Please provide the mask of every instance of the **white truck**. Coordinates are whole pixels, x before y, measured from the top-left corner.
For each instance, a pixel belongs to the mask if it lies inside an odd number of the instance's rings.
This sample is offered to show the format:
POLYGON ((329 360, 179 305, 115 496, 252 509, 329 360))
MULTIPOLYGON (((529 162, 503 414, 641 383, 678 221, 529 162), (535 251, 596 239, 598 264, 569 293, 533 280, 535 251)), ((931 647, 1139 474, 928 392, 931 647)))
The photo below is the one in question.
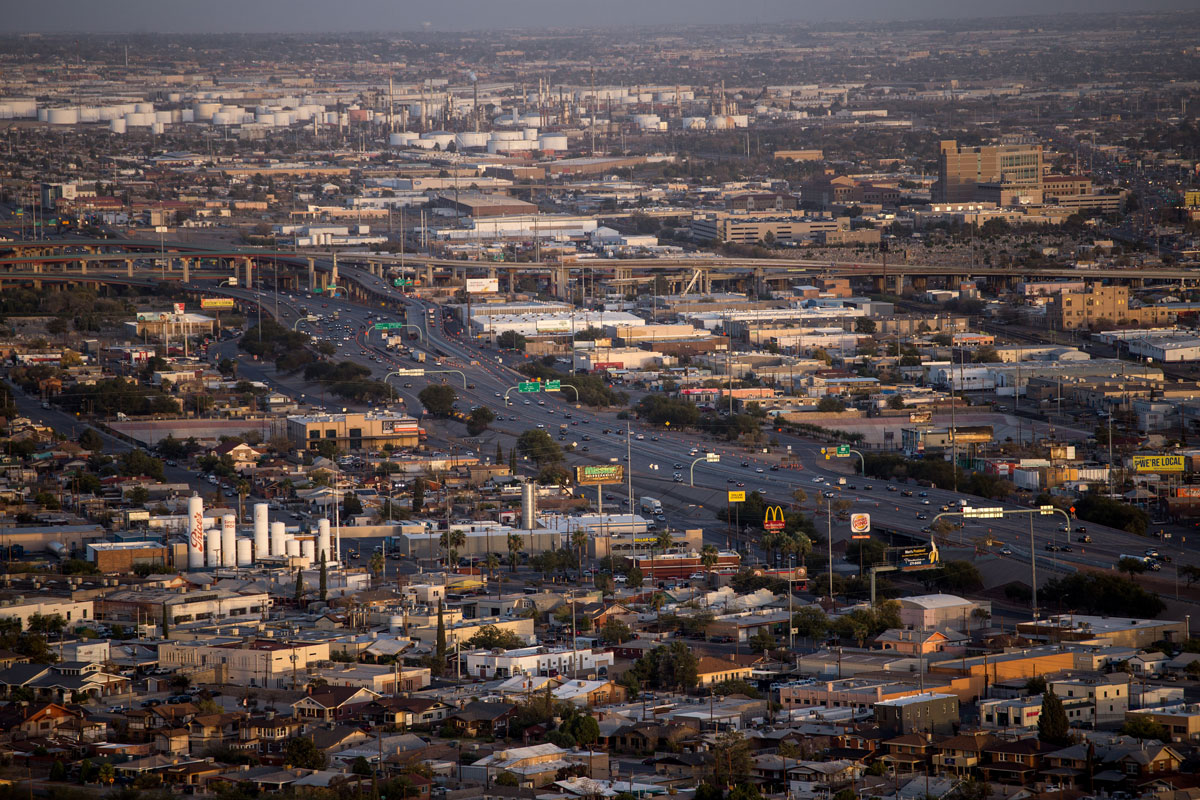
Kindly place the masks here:
POLYGON ((424 351, 413 350, 411 353, 411 357, 413 361, 420 363, 425 363, 426 359, 426 355, 424 351))
POLYGON ((640 501, 640 507, 642 511, 655 515, 662 514, 662 503, 657 499, 650 496, 643 496, 640 501))

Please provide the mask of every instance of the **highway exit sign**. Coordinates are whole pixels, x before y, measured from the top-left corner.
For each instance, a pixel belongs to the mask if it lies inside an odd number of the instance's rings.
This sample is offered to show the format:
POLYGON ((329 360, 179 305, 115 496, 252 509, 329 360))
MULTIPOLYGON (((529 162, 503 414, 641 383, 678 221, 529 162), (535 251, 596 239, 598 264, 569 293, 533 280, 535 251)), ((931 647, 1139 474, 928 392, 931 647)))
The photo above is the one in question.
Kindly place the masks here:
POLYGON ((383 331, 401 329, 404 327, 404 323, 399 323, 384 322, 374 324, 375 329, 383 331))
POLYGON ((720 455, 717 453, 707 453, 705 457, 706 462, 711 463, 716 463, 720 461, 720 455))
POLYGON ((540 384, 537 382, 528 381, 518 383, 518 391, 522 393, 535 393, 541 390, 540 384))
POLYGON ((399 369, 394 371, 394 374, 401 376, 422 376, 426 373, 424 369, 399 369))
POLYGON ((839 445, 837 448, 836 455, 839 457, 846 457, 850 455, 850 447, 847 445, 839 445))
POLYGON ((561 382, 558 380, 547 381, 544 385, 544 390, 552 392, 553 391, 561 391, 561 382))

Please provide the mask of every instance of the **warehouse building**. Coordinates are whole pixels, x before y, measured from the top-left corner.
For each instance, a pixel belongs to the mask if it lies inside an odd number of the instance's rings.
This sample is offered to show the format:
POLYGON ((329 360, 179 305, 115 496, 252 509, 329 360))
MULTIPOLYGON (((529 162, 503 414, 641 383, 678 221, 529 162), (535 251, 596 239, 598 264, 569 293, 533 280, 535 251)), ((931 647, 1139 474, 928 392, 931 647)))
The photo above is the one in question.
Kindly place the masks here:
POLYGON ((339 450, 378 449, 389 443, 394 447, 409 448, 417 446, 424 434, 416 419, 405 414, 372 411, 298 416, 290 416, 287 420, 288 437, 293 446, 304 449, 316 449, 320 441, 335 441, 339 450))

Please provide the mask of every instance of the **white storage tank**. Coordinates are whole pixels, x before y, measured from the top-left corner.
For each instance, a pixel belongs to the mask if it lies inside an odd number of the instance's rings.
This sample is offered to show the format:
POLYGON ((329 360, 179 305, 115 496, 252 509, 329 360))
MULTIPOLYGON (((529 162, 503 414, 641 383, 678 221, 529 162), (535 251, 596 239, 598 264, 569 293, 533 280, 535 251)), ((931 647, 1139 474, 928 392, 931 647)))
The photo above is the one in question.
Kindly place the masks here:
POLYGON ((211 528, 206 533, 206 567, 219 567, 221 564, 221 558, 220 554, 221 546, 221 530, 218 528, 211 528))
POLYGON ((489 141, 510 141, 523 139, 523 132, 519 131, 491 131, 489 141))
POLYGON ((709 130, 727 130, 733 128, 733 123, 731 117, 724 115, 712 115, 707 118, 705 127, 709 130))
POLYGON ((539 149, 545 151, 566 151, 568 148, 568 136, 560 134, 546 134, 539 138, 539 149))
POLYGON ((241 567, 247 567, 252 566, 253 561, 252 556, 252 549, 253 543, 250 538, 239 538, 236 542, 236 566, 241 567))
POLYGON ((188 499, 187 507, 188 515, 188 569, 202 569, 204 565, 205 537, 204 530, 203 499, 194 495, 188 499))
POLYGON ((274 126, 275 122, 275 114, 271 113, 263 113, 259 114, 256 114, 255 121, 261 124, 274 126))
POLYGON ((151 133, 155 135, 160 135, 164 133, 165 127, 162 123, 155 122, 151 124, 150 129, 151 133))
POLYGON ((420 137, 419 133, 408 131, 394 133, 389 136, 389 144, 392 146, 411 146, 413 142, 417 141, 420 137))
POLYGON ((280 556, 285 554, 286 528, 285 524, 281 521, 273 521, 270 526, 270 547, 272 556, 280 556))
POLYGON ((134 111, 138 113, 152 113, 155 111, 153 103, 145 102, 135 103, 134 111))
POLYGON ((290 537, 286 542, 285 547, 286 556, 293 558, 297 558, 301 556, 301 546, 299 540, 290 537))
POLYGON ((749 125, 749 116, 742 114, 736 114, 729 117, 733 127, 738 128, 747 128, 749 125))
POLYGON ((310 538, 300 541, 301 551, 302 558, 306 559, 310 564, 316 561, 316 557, 315 552, 316 548, 316 544, 314 540, 310 538))
POLYGON ((85 107, 78 109, 78 118, 80 123, 95 123, 100 121, 100 109, 95 107, 85 107))
POLYGON ((704 130, 706 126, 706 121, 704 117, 683 117, 681 120, 681 125, 684 130, 704 130))
POLYGON ((319 561, 323 553, 326 561, 332 561, 333 555, 331 548, 331 542, 330 523, 328 519, 323 518, 318 521, 317 551, 316 556, 319 561))
POLYGON ((260 558, 269 555, 269 507, 267 503, 256 503, 253 507, 253 541, 256 558, 260 558))
POLYGON ((109 127, 110 133, 119 134, 125 134, 127 129, 125 119, 114 119, 109 122, 109 127))
POLYGON ((77 109, 73 108, 56 108, 48 110, 47 119, 47 123, 58 125, 73 125, 79 123, 79 114, 77 109))
POLYGON ((180 121, 184 123, 191 123, 195 121, 193 109, 182 109, 180 112, 180 121))
POLYGON ((39 108, 37 112, 37 117, 39 122, 46 122, 48 121, 50 109, 44 108, 39 108))
POLYGON ((168 110, 169 111, 154 111, 154 121, 163 124, 169 124, 173 121, 172 116, 172 112, 168 110))
POLYGON ((421 135, 421 140, 427 141, 431 141, 444 151, 451 143, 455 141, 455 134, 443 131, 425 133, 421 135))
POLYGON ((522 139, 529 141, 535 141, 538 137, 538 129, 535 127, 527 127, 522 130, 522 139))
POLYGON ((220 103, 208 102, 196 103, 193 108, 195 121, 211 121, 215 113, 219 111, 220 107, 220 103))
POLYGON ((178 92, 172 92, 167 95, 168 102, 175 104, 181 103, 182 98, 182 94, 178 92))
POLYGON ((482 132, 460 132, 456 138, 458 147, 464 149, 479 149, 486 148, 489 138, 489 134, 482 132))
POLYGON ((214 113, 211 119, 214 126, 223 126, 240 124, 240 112, 236 119, 232 113, 219 111, 214 113))
POLYGON ((221 538, 221 566, 230 567, 236 566, 236 517, 231 514, 227 514, 222 517, 221 538))

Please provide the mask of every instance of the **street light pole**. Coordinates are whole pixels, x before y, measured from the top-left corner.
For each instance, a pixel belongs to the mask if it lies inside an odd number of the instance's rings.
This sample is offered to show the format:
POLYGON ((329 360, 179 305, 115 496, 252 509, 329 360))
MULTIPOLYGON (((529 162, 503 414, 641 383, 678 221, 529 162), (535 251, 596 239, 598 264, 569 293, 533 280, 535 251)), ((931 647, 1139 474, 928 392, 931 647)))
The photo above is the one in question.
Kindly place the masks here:
POLYGON ((827 528, 828 572, 829 598, 832 605, 833 599, 833 577, 832 554, 832 525, 831 498, 826 494, 827 512, 827 528))

